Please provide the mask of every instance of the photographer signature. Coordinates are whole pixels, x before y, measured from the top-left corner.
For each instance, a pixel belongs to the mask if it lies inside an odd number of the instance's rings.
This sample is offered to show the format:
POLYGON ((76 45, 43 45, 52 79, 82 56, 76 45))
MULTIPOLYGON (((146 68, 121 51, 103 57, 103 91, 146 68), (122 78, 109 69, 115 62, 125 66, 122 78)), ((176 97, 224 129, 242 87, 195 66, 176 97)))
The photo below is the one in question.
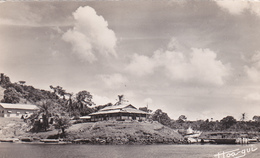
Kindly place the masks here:
POLYGON ((248 146, 250 147, 240 150, 242 149, 237 149, 229 151, 218 152, 218 154, 215 154, 214 157, 219 158, 240 158, 246 156, 248 153, 256 151, 258 148, 253 145, 248 146))

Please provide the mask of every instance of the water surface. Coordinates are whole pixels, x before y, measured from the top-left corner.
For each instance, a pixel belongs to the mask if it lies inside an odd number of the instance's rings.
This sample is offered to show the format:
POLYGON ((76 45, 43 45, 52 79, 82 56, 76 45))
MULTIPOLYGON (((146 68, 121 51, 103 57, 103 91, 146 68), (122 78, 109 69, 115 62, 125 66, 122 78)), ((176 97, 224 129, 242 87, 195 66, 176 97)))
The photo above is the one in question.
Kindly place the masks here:
MULTIPOLYGON (((27 144, 5 143, 0 143, 0 158, 208 158, 212 157, 219 152, 225 151, 229 151, 237 149, 241 150, 246 149, 251 147, 248 145, 199 145, 77 145, 73 144, 67 145, 61 145, 39 144, 27 144)), ((260 158, 260 144, 254 144, 254 148, 258 150, 249 152, 243 157, 250 158, 260 158)), ((224 156, 219 156, 221 158, 224 156)))

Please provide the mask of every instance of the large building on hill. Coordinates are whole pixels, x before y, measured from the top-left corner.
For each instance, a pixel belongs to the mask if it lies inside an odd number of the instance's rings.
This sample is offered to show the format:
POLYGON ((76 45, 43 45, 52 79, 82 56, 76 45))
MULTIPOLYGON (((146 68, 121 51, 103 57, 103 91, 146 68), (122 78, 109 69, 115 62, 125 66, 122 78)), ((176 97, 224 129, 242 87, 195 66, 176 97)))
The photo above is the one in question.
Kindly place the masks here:
POLYGON ((36 105, 22 104, 14 104, 4 103, 0 103, 0 117, 14 117, 21 118, 23 116, 29 115, 38 110, 39 109, 36 105))
POLYGON ((95 121, 112 120, 122 121, 131 120, 146 120, 149 114, 149 113, 137 109, 137 108, 130 104, 119 104, 121 105, 116 105, 108 106, 102 109, 97 112, 90 114, 91 118, 91 121, 95 121))

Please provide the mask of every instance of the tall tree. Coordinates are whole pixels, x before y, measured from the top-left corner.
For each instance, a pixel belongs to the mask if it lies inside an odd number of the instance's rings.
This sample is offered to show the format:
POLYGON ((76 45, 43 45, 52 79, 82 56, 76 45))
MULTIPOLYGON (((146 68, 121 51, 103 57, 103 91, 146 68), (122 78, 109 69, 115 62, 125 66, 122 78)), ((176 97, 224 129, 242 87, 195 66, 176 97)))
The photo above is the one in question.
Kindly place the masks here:
POLYGON ((49 127, 49 119, 54 113, 53 109, 54 109, 55 106, 53 102, 49 100, 45 101, 42 101, 37 103, 37 105, 39 108, 39 110, 33 114, 30 118, 30 123, 33 127, 32 130, 37 132, 42 130, 47 131, 47 130, 49 127))
POLYGON ((231 126, 237 123, 236 119, 232 116, 227 116, 223 118, 220 122, 221 123, 223 128, 226 129, 230 128, 231 126))
POLYGON ((115 105, 120 105, 124 103, 124 102, 128 102, 127 101, 124 96, 125 95, 118 95, 118 102, 115 103, 115 105))
POLYGON ((91 93, 85 90, 81 91, 76 94, 76 102, 73 104, 77 106, 74 107, 77 108, 80 110, 80 114, 82 115, 86 115, 93 112, 93 109, 89 108, 89 106, 95 105, 93 101, 92 103, 92 95, 90 94, 91 93))
POLYGON ((171 119, 168 115, 168 114, 164 112, 160 109, 157 109, 152 115, 152 120, 157 121, 162 124, 165 125, 170 125, 171 119))

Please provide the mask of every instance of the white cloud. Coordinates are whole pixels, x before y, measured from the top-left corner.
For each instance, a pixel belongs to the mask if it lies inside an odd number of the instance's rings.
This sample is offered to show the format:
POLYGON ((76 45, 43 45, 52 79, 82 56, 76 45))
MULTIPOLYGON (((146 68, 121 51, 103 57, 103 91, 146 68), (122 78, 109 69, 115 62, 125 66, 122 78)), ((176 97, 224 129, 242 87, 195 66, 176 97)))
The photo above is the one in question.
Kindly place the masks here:
POLYGON ((73 14, 75 20, 75 24, 74 27, 63 34, 62 39, 67 42, 71 43, 73 51, 82 58, 87 61, 91 63, 97 60, 97 54, 104 55, 111 55, 116 56, 116 52, 115 50, 117 39, 114 32, 110 29, 108 28, 108 24, 102 16, 98 16, 96 12, 93 8, 92 8, 88 6, 84 7, 79 7, 73 14))
POLYGON ((245 11, 247 10, 251 12, 252 14, 256 14, 256 15, 260 16, 260 6, 259 2, 246 1, 238 0, 237 1, 231 0, 216 0, 216 3, 222 8, 228 11, 232 14, 237 15, 241 14, 245 11))
POLYGON ((224 0, 226 1, 222 0, 217 0, 216 3, 221 7, 224 9, 228 10, 231 14, 241 14, 244 10, 249 8, 249 2, 245 1, 238 1, 224 0))
POLYGON ((249 78, 250 79, 254 82, 259 82, 260 80, 260 51, 258 52, 256 52, 251 59, 251 66, 244 66, 244 69, 249 78))
MULTIPOLYGON (((126 69, 133 74, 142 75, 153 74, 156 68, 157 69, 163 72, 171 79, 174 80, 186 82, 195 82, 205 84, 224 85, 224 78, 229 75, 230 70, 230 66, 226 64, 225 66, 221 61, 216 59, 217 56, 216 53, 208 49, 203 49, 193 48, 188 51, 190 52, 182 52, 178 51, 177 47, 173 47, 176 49, 172 49, 172 44, 169 44, 168 49, 171 49, 166 51, 160 50, 155 51, 152 57, 149 57, 135 54, 131 62, 126 69)), ((176 43, 176 41, 173 42, 176 43)))
POLYGON ((131 73, 136 75, 139 76, 150 74, 152 74, 154 70, 155 64, 149 57, 141 55, 135 54, 134 55, 132 61, 126 68, 127 71, 131 72, 131 73))
POLYGON ((107 86, 110 88, 119 88, 125 86, 128 81, 126 77, 125 77, 120 74, 116 73, 117 74, 107 75, 99 75, 99 76, 101 79, 106 85, 107 86))

